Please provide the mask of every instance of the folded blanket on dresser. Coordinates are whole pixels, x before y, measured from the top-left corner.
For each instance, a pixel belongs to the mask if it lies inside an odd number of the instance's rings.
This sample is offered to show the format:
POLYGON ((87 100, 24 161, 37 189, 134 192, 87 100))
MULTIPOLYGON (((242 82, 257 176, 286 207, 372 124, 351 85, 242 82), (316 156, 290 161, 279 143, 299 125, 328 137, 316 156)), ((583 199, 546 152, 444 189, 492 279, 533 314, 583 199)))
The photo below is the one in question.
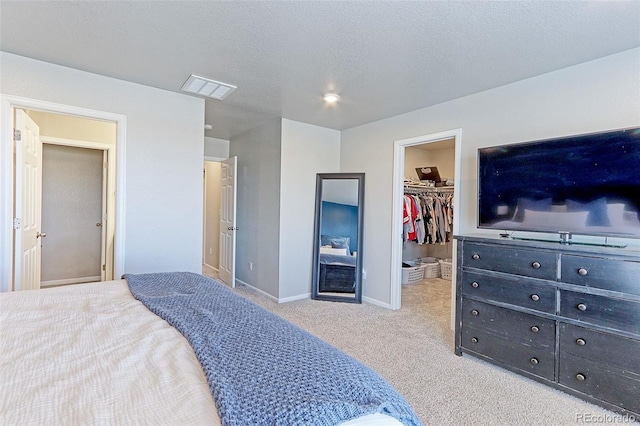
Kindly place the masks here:
POLYGON ((214 280, 192 273, 162 273, 158 274, 125 275, 132 294, 152 311, 180 331, 192 345, 206 375, 223 425, 333 425, 368 414, 380 412, 390 415, 406 425, 420 425, 419 421, 406 401, 374 371, 314 336, 241 296, 214 280))

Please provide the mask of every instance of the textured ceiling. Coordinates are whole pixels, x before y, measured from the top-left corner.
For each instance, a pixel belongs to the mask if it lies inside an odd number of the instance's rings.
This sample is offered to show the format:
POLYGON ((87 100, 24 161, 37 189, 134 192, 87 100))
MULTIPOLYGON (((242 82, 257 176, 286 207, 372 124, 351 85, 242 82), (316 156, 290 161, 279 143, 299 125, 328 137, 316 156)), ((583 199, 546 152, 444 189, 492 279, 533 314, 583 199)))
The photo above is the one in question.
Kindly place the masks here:
POLYGON ((0 1, 0 49, 7 52, 177 92, 191 73, 236 85, 239 89, 223 101, 206 100, 206 122, 214 126, 207 136, 229 139, 276 116, 335 129, 344 129, 407 112, 640 46, 640 1, 384 1, 13 1, 0 1), (321 94, 333 90, 341 95, 340 103, 331 107, 324 105, 321 94))

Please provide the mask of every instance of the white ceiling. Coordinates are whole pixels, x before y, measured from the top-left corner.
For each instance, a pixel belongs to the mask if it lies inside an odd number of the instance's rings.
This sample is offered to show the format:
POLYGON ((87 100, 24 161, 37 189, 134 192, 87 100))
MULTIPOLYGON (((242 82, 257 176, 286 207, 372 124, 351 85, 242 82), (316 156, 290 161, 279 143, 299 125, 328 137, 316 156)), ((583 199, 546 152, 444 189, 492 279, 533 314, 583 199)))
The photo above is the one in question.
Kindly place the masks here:
POLYGON ((239 86, 225 101, 207 100, 205 122, 214 125, 206 136, 229 139, 276 116, 340 130, 422 108, 640 46, 640 1, 241 1, 0 1, 0 50, 176 92, 192 73, 239 86), (323 104, 322 93, 335 90, 341 97, 339 104, 330 107, 323 104))

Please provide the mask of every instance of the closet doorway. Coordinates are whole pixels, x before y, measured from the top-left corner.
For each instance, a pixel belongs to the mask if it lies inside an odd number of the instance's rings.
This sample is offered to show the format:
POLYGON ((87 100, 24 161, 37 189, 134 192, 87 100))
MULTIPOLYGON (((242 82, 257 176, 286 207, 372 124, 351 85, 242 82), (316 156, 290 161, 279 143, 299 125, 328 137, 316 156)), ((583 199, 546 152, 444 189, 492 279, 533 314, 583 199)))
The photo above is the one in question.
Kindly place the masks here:
POLYGON ((406 195, 418 196, 420 200, 430 201, 431 197, 439 199, 437 203, 430 203, 434 207, 433 214, 436 219, 445 219, 442 227, 430 226, 425 226, 424 232, 419 239, 404 241, 403 248, 403 261, 426 258, 447 259, 452 259, 452 237, 450 221, 446 220, 448 215, 448 201, 455 191, 455 186, 445 184, 453 182, 455 167, 455 142, 453 138, 445 140, 405 147, 405 175, 404 191, 406 195), (417 169, 423 172, 429 170, 436 170, 442 182, 433 187, 425 186, 425 182, 420 180, 417 169))
MULTIPOLYGON (((404 243, 403 238, 403 208, 405 189, 405 177, 420 182, 419 177, 415 169, 436 166, 443 181, 452 179, 455 184, 453 188, 447 187, 439 191, 437 187, 431 190, 450 195, 453 205, 453 221, 449 237, 457 233, 459 212, 454 207, 458 205, 460 184, 459 175, 461 130, 457 129, 398 141, 394 142, 394 167, 392 245, 392 281, 391 304, 392 309, 399 309, 401 305, 402 283, 402 264, 404 260, 426 257, 433 257, 441 259, 451 259, 451 266, 455 265, 456 244, 451 237, 449 242, 423 245, 410 242, 404 243)), ((451 278, 452 300, 455 296, 455 268, 452 268, 451 278)), ((451 317, 453 322, 453 311, 451 317)))

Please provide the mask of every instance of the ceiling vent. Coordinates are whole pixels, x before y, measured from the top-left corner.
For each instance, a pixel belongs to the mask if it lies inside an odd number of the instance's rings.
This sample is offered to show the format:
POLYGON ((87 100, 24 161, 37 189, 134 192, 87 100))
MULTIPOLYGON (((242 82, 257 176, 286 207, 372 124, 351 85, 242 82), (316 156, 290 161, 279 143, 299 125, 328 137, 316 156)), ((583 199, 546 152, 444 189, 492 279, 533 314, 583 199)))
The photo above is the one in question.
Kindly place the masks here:
POLYGON ((234 91, 238 88, 233 85, 216 81, 198 76, 192 74, 182 86, 181 90, 190 93, 218 100, 223 100, 234 91))

